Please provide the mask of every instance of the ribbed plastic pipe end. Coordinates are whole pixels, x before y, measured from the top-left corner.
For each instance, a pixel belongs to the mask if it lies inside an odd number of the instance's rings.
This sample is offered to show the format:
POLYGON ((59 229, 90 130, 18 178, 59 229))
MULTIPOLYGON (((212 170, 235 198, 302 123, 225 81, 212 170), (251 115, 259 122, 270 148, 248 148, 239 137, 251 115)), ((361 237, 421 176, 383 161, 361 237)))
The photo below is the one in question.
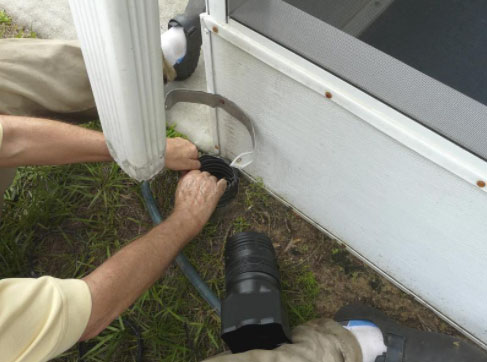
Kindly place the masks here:
POLYGON ((217 205, 217 208, 220 208, 226 205, 233 199, 234 199, 238 192, 239 176, 238 170, 229 166, 229 164, 223 159, 219 157, 207 155, 205 155, 199 158, 201 165, 200 171, 205 171, 216 177, 218 179, 225 179, 227 182, 227 187, 225 192, 217 205))
POLYGON ((228 238, 225 249, 225 277, 227 286, 231 285, 234 280, 244 273, 264 273, 275 279, 277 285, 280 286, 280 275, 273 245, 269 237, 263 233, 253 232, 241 232, 228 238))

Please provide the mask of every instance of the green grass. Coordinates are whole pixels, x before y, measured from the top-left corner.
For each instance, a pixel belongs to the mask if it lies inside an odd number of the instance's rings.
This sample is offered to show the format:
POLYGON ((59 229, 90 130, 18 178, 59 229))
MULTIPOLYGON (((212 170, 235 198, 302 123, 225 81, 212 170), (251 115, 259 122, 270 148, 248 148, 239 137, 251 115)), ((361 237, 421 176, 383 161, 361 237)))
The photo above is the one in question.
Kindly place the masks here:
POLYGON ((17 26, 12 20, 12 18, 2 9, 0 9, 0 38, 37 38, 37 33, 32 30, 32 28, 29 29, 17 26))
POLYGON ((174 124, 167 127, 167 133, 166 131, 167 137, 179 137, 187 139, 187 136, 179 132, 175 129, 176 125, 174 124))
POLYGON ((271 198, 265 189, 264 185, 263 180, 259 178, 248 186, 245 191, 245 205, 249 208, 256 207, 254 206, 268 207, 270 202, 271 198))
POLYGON ((0 24, 2 24, 11 25, 12 21, 11 17, 9 16, 8 15, 4 10, 0 10, 0 24))
POLYGON ((17 32, 15 35, 16 38, 37 38, 37 33, 30 29, 23 29, 21 28, 16 30, 17 32))
POLYGON ((235 233, 239 233, 250 229, 250 224, 244 217, 240 216, 239 216, 234 220, 233 225, 233 232, 235 233))
POLYGON ((319 317, 316 311, 315 305, 320 291, 318 283, 314 274, 306 265, 301 264, 296 266, 288 265, 281 266, 281 273, 283 293, 283 297, 289 316, 290 325, 294 326, 319 317))
MULTIPOLYGON (((126 244, 151 228, 151 223, 144 209, 138 183, 126 176, 114 162, 61 166, 20 168, 13 184, 7 192, 0 227, 0 278, 51 275, 62 278, 79 278, 85 275, 126 244)), ((163 278, 134 303, 135 304, 99 336, 88 343, 85 361, 134 361, 137 344, 134 334, 123 322, 127 319, 139 327, 144 341, 144 361, 198 361, 222 351, 224 346, 219 336, 220 320, 176 267, 172 266, 163 278)), ((253 225, 243 216, 247 206, 242 202, 241 215, 228 222, 216 221, 208 224, 198 238, 188 245, 184 252, 213 290, 222 298, 224 294, 223 240, 227 231, 237 232, 250 229, 253 225)), ((314 302, 316 294, 316 280, 306 266, 286 262, 282 265, 284 293, 292 325, 314 318, 314 302)), ((163 215, 167 215, 171 209, 178 176, 176 172, 164 172, 151 183, 163 215)), ((270 198, 264 192, 261 184, 250 184, 241 190, 245 198, 255 203, 270 202, 270 198)), ((76 346, 61 357, 57 361, 77 361, 78 352, 76 346)), ((178 136, 173 127, 166 133, 171 136, 178 136)), ((91 123, 88 127, 100 129, 98 123, 91 123)))
MULTIPOLYGON (((112 162, 50 167, 24 167, 19 169, 15 181, 6 194, 6 199, 0 227, 2 238, 0 245, 0 278, 37 276, 47 274, 62 278, 76 278, 84 276, 125 244, 150 228, 151 224, 145 212, 139 192, 139 185, 127 176, 112 162)), ((145 359, 157 361, 175 361, 196 360, 197 355, 190 346, 205 346, 199 349, 201 356, 221 350, 222 346, 218 336, 218 319, 178 270, 172 267, 163 281, 159 282, 139 299, 124 315, 140 327, 146 346, 145 359), (188 346, 181 342, 187 340, 188 346)), ((90 343, 86 361, 133 360, 135 345, 133 334, 119 320, 90 343)), ((166 172, 154 182, 154 188, 174 189, 178 175, 172 172, 166 172)), ((70 350, 59 360, 77 360, 77 350, 70 350)), ((168 214, 170 207, 166 202, 162 212, 168 214)), ((168 130, 169 135, 174 136, 174 130, 168 130)), ((97 124, 90 124, 91 128, 98 128, 97 124)), ((211 234, 211 225, 205 230, 211 234)))

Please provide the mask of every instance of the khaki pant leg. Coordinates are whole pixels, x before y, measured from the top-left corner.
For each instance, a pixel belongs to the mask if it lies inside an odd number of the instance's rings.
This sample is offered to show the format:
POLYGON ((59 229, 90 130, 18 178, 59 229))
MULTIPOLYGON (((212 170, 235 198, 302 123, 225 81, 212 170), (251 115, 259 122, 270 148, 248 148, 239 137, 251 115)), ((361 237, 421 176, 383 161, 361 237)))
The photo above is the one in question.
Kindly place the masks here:
MULTIPOLYGON (((53 40, 41 39, 0 39, 0 114, 17 115, 52 118, 75 122, 88 121, 98 119, 95 103, 80 46, 78 41, 53 40)), ((165 79, 171 81, 175 79, 176 73, 173 67, 163 58, 163 70, 165 79)))
POLYGON ((294 329, 292 335, 293 344, 286 344, 272 351, 262 350, 254 350, 238 354, 223 354, 206 360, 206 362, 362 362, 362 356, 360 347, 354 336, 350 332, 334 321, 329 319, 322 319, 311 321, 294 329))
POLYGON ((84 121, 93 120, 98 118, 90 85, 80 47, 77 41, 34 39, 1 39, 0 44, 0 114, 17 115, 52 118, 74 121, 84 121))

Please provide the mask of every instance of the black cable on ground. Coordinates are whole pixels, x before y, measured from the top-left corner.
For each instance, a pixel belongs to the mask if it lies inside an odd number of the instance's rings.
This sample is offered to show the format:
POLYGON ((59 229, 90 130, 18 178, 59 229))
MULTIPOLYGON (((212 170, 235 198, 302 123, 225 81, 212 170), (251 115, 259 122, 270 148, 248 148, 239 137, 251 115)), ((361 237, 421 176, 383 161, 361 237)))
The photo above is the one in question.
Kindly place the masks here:
MULTIPOLYGON (((144 347, 143 344, 143 339, 139 327, 133 322, 127 318, 123 318, 123 324, 129 327, 132 332, 136 338, 137 342, 137 349, 135 358, 136 362, 142 362, 143 352, 144 347)), ((89 350, 87 346, 89 345, 85 342, 80 342, 78 345, 78 362, 85 362, 84 356, 89 350)))
MULTIPOLYGON (((210 305, 216 312, 219 316, 221 313, 221 303, 217 296, 212 291, 209 287, 203 280, 185 256, 181 253, 179 253, 175 261, 181 270, 199 293, 210 305)), ((162 223, 162 217, 158 209, 154 198, 151 191, 149 182, 145 181, 141 185, 142 193, 147 210, 154 224, 156 225, 162 223)))
POLYGON ((142 360, 144 347, 143 344, 143 340, 140 329, 136 324, 129 319, 123 319, 124 324, 130 327, 130 328, 133 332, 137 340, 137 345, 136 360, 137 362, 141 362, 142 360))

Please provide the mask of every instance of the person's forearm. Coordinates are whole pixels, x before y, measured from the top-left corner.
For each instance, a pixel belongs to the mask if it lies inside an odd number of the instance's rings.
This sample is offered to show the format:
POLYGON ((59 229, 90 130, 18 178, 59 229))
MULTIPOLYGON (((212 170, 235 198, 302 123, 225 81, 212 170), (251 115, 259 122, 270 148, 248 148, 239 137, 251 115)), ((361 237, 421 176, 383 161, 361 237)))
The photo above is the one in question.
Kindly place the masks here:
POLYGON ((126 246, 90 274, 84 278, 90 289, 92 297, 92 311, 90 319, 81 340, 85 340, 96 336, 124 311, 145 291, 160 277, 187 242, 195 236, 197 231, 190 227, 191 221, 185 221, 187 216, 173 214, 164 222, 145 235, 126 246))
POLYGON ((9 167, 29 165, 54 165, 83 162, 109 161, 111 158, 102 133, 77 126, 51 120, 26 117, 0 115, 0 122, 3 128, 3 140, 0 149, 0 167, 9 167))

